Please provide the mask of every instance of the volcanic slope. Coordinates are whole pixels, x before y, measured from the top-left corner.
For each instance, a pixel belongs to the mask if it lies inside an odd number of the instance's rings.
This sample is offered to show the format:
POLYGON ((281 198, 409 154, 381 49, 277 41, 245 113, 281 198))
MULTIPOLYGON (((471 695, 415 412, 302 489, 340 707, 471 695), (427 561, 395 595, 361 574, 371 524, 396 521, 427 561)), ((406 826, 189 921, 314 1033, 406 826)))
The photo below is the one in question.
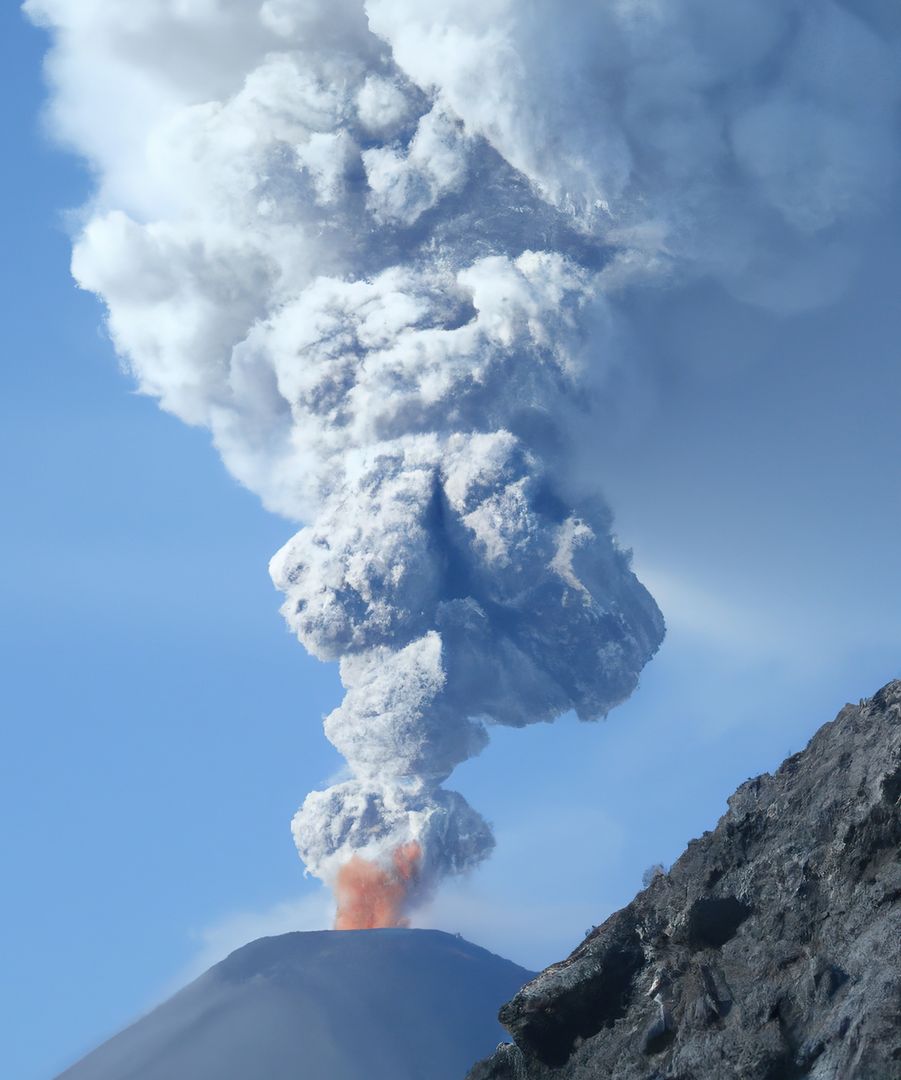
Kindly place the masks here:
POLYGON ((787 759, 777 771, 746 782, 736 791, 716 829, 691 842, 676 864, 594 932, 568 958, 541 973, 500 1010, 500 1018, 515 1039, 471 1071, 470 1080, 828 1080, 901 1080, 901 682, 895 681, 858 706, 847 706, 817 733, 804 751, 787 759))
POLYGON ((504 1033, 495 1019, 499 1005, 534 974, 455 936, 435 930, 393 930, 297 932, 258 940, 240 948, 173 997, 63 1073, 59 1080, 460 1080, 473 1060, 488 1053, 504 1033))

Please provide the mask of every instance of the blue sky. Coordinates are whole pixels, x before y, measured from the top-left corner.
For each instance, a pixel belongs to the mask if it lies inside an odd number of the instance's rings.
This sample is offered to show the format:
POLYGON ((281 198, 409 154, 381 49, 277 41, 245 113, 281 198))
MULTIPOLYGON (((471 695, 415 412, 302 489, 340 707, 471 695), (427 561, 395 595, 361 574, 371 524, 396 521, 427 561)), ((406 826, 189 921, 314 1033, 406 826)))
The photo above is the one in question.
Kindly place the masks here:
MULTIPOLYGON (((325 914, 319 886, 303 878, 287 825, 303 795, 335 773, 340 759, 321 735, 320 718, 341 699, 335 670, 310 659, 285 630, 265 566, 293 530, 227 476, 205 433, 187 428, 132 391, 104 335, 99 304, 70 280, 66 211, 85 199, 91 178, 40 134, 42 37, 7 6, 0 15, 7 86, 2 105, 9 164, 2 174, 6 355, 1 431, 6 513, 2 533, 3 716, 4 1011, 11 1033, 0 1053, 0 1075, 44 1080, 226 949, 260 933, 319 925, 325 914)), ((534 967, 563 955, 586 928, 632 897, 648 864, 673 861, 689 838, 714 825, 735 785, 798 750, 821 722, 899 673, 899 397, 898 213, 894 207, 869 240, 862 267, 844 298, 825 309, 789 318, 761 314, 701 285, 654 300, 637 336, 633 410, 609 419, 609 433, 598 439, 598 474, 617 515, 617 528, 671 624, 667 641, 633 698, 598 726, 569 719, 525 731, 499 730, 485 753, 457 770, 453 783, 495 824, 498 852, 472 879, 450 886, 423 917, 534 967)))

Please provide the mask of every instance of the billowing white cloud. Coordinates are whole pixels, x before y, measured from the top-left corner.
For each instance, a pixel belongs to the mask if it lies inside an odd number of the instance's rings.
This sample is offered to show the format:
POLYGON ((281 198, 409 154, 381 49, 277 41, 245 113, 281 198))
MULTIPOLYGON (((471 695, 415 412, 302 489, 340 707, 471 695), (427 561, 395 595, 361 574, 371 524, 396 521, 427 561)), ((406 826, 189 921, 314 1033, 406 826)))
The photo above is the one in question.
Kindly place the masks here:
POLYGON ((26 11, 55 32, 48 65, 56 131, 90 160, 99 180, 74 252, 74 276, 108 305, 110 333, 142 390, 187 422, 208 427, 229 470, 272 508, 303 525, 271 562, 288 623, 315 656, 339 660, 348 696, 326 721, 326 733, 348 759, 353 777, 309 797, 295 820, 295 836, 309 869, 328 881, 356 851, 375 858, 414 840, 420 844, 425 886, 476 863, 493 845, 489 828, 461 797, 440 786, 456 765, 485 745, 485 722, 520 726, 570 711, 597 718, 628 696, 663 636, 662 618, 613 537, 605 505, 571 482, 576 440, 616 358, 617 291, 662 279, 711 276, 737 295, 783 309, 817 303, 839 288, 853 263, 856 235, 898 180, 901 24, 880 0, 607 0, 564 5, 516 0, 266 0, 27 0, 26 11))
POLYGON ((481 136, 530 181, 542 198, 572 215, 588 232, 616 240, 644 274, 654 265, 679 274, 713 274, 737 294, 780 308, 803 307, 832 295, 853 262, 855 226, 875 210, 898 178, 899 155, 896 114, 901 88, 901 23, 892 0, 735 0, 726 5, 707 0, 613 0, 560 5, 501 0, 440 0, 425 6, 410 0, 369 0, 370 26, 391 45, 394 59, 417 84, 443 98, 473 134, 481 136))

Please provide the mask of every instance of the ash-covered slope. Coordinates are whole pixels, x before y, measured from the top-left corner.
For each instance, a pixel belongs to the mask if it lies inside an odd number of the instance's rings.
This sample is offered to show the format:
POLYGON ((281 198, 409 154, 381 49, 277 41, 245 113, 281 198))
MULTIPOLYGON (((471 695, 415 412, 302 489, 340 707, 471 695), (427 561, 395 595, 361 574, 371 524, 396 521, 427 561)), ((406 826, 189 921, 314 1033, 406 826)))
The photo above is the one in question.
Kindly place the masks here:
POLYGON ((566 960, 544 971, 501 1009, 500 1018, 516 1040, 470 1072, 470 1080, 831 1080, 899 1080, 901 1073, 901 682, 892 682, 870 700, 846 708, 776 772, 744 783, 715 830, 692 842, 677 863, 593 933, 566 960))
POLYGON ((59 1080, 458 1080, 474 1059, 488 1052, 503 1033, 496 1021, 497 1007, 534 974, 452 935, 425 930, 377 930, 367 931, 294 933, 261 939, 239 949, 179 993, 66 1071, 59 1080))

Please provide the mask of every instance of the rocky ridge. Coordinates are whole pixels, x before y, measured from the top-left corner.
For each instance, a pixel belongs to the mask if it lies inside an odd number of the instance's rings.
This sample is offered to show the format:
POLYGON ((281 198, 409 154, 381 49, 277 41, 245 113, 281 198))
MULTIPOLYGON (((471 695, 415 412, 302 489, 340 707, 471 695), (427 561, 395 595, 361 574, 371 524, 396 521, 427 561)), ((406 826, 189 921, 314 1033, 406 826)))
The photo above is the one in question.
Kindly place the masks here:
POLYGON ((894 681, 857 706, 847 706, 815 735, 805 750, 787 759, 776 773, 749 780, 736 791, 715 830, 692 842, 675 865, 586 938, 567 959, 543 971, 500 1010, 500 1020, 514 1038, 468 1074, 473 1080, 901 1080, 901 681, 894 681))

